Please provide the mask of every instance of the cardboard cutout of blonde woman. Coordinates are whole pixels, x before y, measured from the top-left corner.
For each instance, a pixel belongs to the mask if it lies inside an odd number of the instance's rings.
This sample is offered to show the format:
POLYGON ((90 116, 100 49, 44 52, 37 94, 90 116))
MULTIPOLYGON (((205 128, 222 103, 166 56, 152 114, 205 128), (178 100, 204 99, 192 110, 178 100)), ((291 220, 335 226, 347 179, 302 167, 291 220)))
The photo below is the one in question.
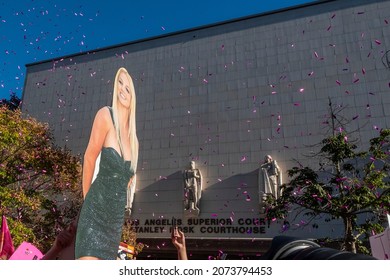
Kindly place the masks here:
POLYGON ((187 216, 198 216, 200 212, 200 202, 202 191, 202 177, 201 173, 199 169, 195 168, 195 162, 191 160, 189 168, 183 171, 184 187, 184 211, 187 216))
POLYGON ((133 82, 131 77, 125 68, 120 68, 115 75, 112 107, 103 107, 97 113, 94 120, 88 145, 84 155, 82 184, 84 200, 80 213, 77 229, 75 248, 75 258, 80 259, 100 259, 115 260, 120 242, 129 188, 134 187, 138 156, 138 141, 136 133, 136 123, 135 119, 136 99, 133 82))
POLYGON ((260 212, 263 213, 265 212, 266 203, 265 202, 267 196, 270 195, 277 199, 280 195, 280 187, 282 184, 282 175, 281 170, 276 161, 272 159, 271 155, 267 155, 264 159, 264 163, 260 165, 259 174, 259 178, 258 182, 259 188, 259 196, 260 212))

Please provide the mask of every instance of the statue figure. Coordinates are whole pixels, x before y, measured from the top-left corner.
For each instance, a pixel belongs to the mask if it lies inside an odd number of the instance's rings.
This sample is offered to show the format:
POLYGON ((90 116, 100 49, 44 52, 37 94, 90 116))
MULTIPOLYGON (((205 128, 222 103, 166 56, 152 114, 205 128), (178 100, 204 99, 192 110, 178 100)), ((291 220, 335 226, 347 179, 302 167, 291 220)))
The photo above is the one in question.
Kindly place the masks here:
POLYGON ((280 195, 280 187, 282 184, 282 174, 280 168, 275 160, 273 160, 271 156, 267 155, 264 159, 264 163, 260 165, 259 180, 259 202, 262 214, 265 212, 265 201, 267 196, 270 195, 277 199, 280 195))
POLYGON ((195 168, 195 162, 191 160, 189 169, 184 170, 183 174, 184 182, 184 207, 185 211, 189 211, 197 216, 200 210, 199 208, 199 204, 201 196, 202 188, 202 177, 201 173, 199 169, 195 168))

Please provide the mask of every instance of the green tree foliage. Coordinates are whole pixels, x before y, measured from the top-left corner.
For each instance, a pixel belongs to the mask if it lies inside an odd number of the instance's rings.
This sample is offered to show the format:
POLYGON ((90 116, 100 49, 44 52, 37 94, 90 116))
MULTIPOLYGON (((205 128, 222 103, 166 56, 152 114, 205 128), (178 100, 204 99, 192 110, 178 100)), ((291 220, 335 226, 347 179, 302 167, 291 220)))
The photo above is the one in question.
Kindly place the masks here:
POLYGON ((277 219, 285 219, 293 214, 302 213, 310 218, 308 223, 318 217, 328 216, 327 221, 341 219, 344 225, 343 249, 354 252, 370 253, 362 244, 362 240, 366 240, 372 232, 380 233, 384 230, 383 226, 384 217, 390 210, 389 160, 390 150, 390 129, 382 129, 378 136, 370 140, 369 149, 358 152, 356 142, 350 140, 347 132, 336 124, 337 118, 332 110, 331 119, 333 134, 323 139, 320 145, 321 149, 317 155, 319 160, 319 168, 315 170, 310 167, 299 164, 287 171, 290 180, 282 186, 282 195, 277 199, 268 196, 267 220, 271 221, 277 219))
POLYGON ((52 244, 56 235, 75 217, 81 204, 80 181, 81 166, 79 158, 71 155, 70 151, 54 146, 52 135, 47 125, 40 123, 32 118, 25 118, 19 109, 15 108, 10 109, 6 106, 0 106, 0 214, 4 213, 7 217, 14 245, 18 246, 22 241, 29 241, 38 246, 42 251, 46 251, 52 244))
POLYGON ((10 93, 10 98, 9 100, 4 98, 0 100, 0 106, 5 106, 10 110, 14 110, 18 109, 21 103, 21 99, 14 93, 12 93, 11 95, 10 93))

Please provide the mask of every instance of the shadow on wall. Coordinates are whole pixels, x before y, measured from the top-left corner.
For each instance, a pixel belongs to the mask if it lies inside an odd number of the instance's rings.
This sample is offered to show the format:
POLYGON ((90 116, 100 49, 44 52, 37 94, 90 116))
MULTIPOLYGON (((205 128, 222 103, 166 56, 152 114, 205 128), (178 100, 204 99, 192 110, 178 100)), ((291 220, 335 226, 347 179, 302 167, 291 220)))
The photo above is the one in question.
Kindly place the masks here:
MULTIPOLYGON (((203 189, 200 204, 200 217, 211 218, 219 217, 230 218, 232 211, 245 212, 251 213, 258 212, 258 189, 257 185, 258 177, 258 169, 248 173, 235 175, 222 180, 216 179, 214 184, 209 178, 203 178, 203 189)), ((183 211, 184 184, 182 172, 178 171, 153 183, 141 189, 136 191, 133 206, 133 216, 144 215, 148 213, 154 214, 154 218, 162 217, 169 218, 172 216, 178 216, 182 215, 183 211)))
MULTIPOLYGON (((132 216, 135 217, 147 214, 154 215, 154 218, 164 217, 168 216, 169 217, 175 214, 182 212, 183 206, 183 187, 182 172, 178 171, 168 176, 164 177, 140 190, 137 188, 134 199, 132 212, 132 216)), ((141 186, 142 182, 141 181, 136 183, 141 186)))

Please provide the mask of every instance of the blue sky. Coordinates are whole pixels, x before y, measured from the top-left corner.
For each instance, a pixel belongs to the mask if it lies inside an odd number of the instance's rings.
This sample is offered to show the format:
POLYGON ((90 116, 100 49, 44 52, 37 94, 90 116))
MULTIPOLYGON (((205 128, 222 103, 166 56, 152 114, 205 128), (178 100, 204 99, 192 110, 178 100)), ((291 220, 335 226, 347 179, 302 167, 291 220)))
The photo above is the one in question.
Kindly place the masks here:
POLYGON ((169 0, 164 1, 154 0, 124 1, 46 0, 0 0, 0 99, 9 97, 12 92, 21 97, 25 78, 26 64, 78 53, 144 38, 156 36, 200 26, 294 6, 317 1, 311 0, 204 0, 189 1, 169 0))

